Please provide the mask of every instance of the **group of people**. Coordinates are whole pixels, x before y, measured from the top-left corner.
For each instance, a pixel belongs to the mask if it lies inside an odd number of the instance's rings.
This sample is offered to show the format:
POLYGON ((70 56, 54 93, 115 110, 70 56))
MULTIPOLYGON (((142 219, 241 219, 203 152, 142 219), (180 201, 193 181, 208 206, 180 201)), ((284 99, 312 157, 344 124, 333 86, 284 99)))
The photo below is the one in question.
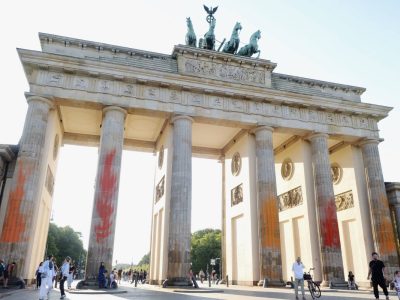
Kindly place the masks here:
POLYGON ((39 300, 49 299, 49 295, 50 291, 53 287, 53 283, 55 283, 55 287, 57 287, 57 282, 59 281, 60 286, 60 291, 61 295, 60 299, 64 299, 66 297, 64 288, 65 282, 67 282, 67 286, 70 290, 73 279, 75 271, 75 268, 70 257, 66 257, 60 268, 58 268, 55 262, 55 258, 51 255, 48 255, 47 259, 39 264, 39 266, 36 271, 36 286, 39 290, 39 300))
POLYGON ((98 275, 98 280, 99 288, 116 288, 117 286, 116 269, 113 269, 109 275, 108 276, 108 272, 105 267, 104 262, 101 262, 100 265, 98 275))
POLYGON ((118 284, 120 284, 122 279, 125 281, 130 281, 130 283, 135 283, 135 287, 139 281, 139 283, 145 283, 147 278, 147 274, 146 270, 134 270, 130 269, 129 271, 123 271, 122 269, 116 270, 116 268, 113 269, 109 275, 103 261, 100 265, 97 280, 98 278, 98 282, 99 288, 117 288, 118 284))
POLYGON ((8 287, 8 282, 11 275, 16 265, 15 261, 8 264, 5 263, 4 260, 0 259, 0 280, 3 280, 3 288, 7 289, 8 287))
MULTIPOLYGON (((387 282, 386 278, 388 277, 385 271, 385 266, 383 261, 379 260, 379 256, 377 252, 372 252, 372 259, 369 264, 369 270, 367 280, 371 280, 373 288, 374 295, 376 299, 379 299, 379 293, 378 286, 382 288, 384 294, 387 300, 389 299, 389 295, 387 287, 387 282)), ((298 300, 298 290, 300 285, 303 299, 305 299, 304 282, 304 271, 305 267, 301 261, 299 256, 294 264, 293 262, 292 270, 294 274, 294 280, 295 296, 298 300)), ((395 271, 392 283, 399 299, 400 299, 400 271, 395 271)), ((349 271, 348 278, 348 289, 359 289, 355 281, 355 276, 352 271, 349 271)))

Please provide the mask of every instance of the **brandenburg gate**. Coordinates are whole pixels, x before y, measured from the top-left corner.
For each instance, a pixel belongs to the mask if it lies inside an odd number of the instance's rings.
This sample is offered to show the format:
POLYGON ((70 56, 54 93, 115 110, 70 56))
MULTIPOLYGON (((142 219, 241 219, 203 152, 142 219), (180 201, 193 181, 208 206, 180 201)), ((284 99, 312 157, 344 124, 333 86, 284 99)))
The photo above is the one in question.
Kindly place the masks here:
MULTIPOLYGON (((18 147, 1 145, 1 167, 8 167, 2 182, 0 221, 0 253, 3 260, 16 262, 18 277, 33 280, 37 265, 44 257, 59 150, 63 144, 95 146, 99 149, 97 172, 86 272, 86 278, 96 277, 100 261, 104 261, 107 269, 111 270, 122 153, 123 149, 154 152, 156 164, 154 193, 152 219, 150 283, 159 284, 168 278, 168 285, 185 284, 190 266, 191 232, 192 156, 218 159, 222 166, 222 256, 223 272, 233 284, 253 285, 265 280, 271 285, 290 280, 292 262, 300 255, 306 267, 315 267, 315 279, 327 284, 343 282, 348 271, 352 270, 361 281, 366 278, 371 251, 377 251, 388 266, 398 266, 397 237, 383 179, 378 148, 380 142, 378 122, 387 116, 391 108, 362 102, 363 88, 273 72, 277 65, 268 60, 189 45, 176 45, 170 55, 48 34, 40 33, 41 51, 17 49, 29 86, 29 91, 25 93, 28 109, 22 136, 18 147)), ((140 201, 133 194, 132 201, 140 201)))

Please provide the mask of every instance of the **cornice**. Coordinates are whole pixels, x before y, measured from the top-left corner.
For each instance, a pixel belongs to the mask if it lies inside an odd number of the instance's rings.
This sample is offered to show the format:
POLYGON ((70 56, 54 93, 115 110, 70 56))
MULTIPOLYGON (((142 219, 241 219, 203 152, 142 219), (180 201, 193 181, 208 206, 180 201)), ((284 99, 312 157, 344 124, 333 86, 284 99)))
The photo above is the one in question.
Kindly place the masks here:
POLYGON ((330 82, 312 79, 301 77, 290 75, 277 73, 273 73, 273 76, 277 77, 284 80, 291 81, 296 83, 305 84, 311 86, 311 87, 316 86, 323 88, 330 88, 335 90, 339 89, 345 92, 351 91, 358 95, 359 95, 363 94, 366 90, 365 88, 361 87, 330 82))
POLYGON ((92 60, 47 53, 37 51, 22 49, 17 49, 28 79, 34 69, 48 71, 58 72, 119 81, 132 82, 153 86, 174 88, 180 90, 189 90, 206 94, 212 94, 267 103, 289 105, 294 107, 303 108, 313 107, 326 112, 341 112, 353 114, 360 116, 370 116, 378 121, 387 116, 392 109, 391 107, 373 104, 313 96, 267 88, 253 87, 249 88, 240 84, 231 84, 229 87, 230 92, 227 92, 226 87, 221 88, 220 84, 212 82, 206 79, 196 78, 179 74, 169 73, 167 74, 159 71, 139 69, 131 66, 117 65, 106 62, 101 62, 92 60), (203 88, 206 84, 207 88, 203 88))

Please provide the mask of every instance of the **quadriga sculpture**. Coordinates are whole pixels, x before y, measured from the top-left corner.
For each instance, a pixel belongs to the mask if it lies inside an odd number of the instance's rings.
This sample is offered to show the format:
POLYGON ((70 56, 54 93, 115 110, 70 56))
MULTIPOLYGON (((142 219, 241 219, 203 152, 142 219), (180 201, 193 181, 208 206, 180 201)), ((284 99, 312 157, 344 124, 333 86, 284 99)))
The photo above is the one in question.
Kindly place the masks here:
POLYGON ((226 53, 235 54, 236 54, 237 51, 239 46, 240 41, 239 36, 239 32, 242 28, 241 24, 238 21, 234 26, 230 40, 227 42, 223 48, 222 52, 226 53))
POLYGON ((251 35, 249 44, 248 44, 243 47, 238 51, 237 55, 251 57, 253 54, 258 53, 257 59, 260 55, 261 50, 258 50, 258 41, 261 37, 261 32, 262 31, 258 30, 256 32, 251 35))
POLYGON ((185 42, 186 40, 186 45, 193 47, 196 47, 197 43, 197 39, 194 31, 192 22, 189 16, 187 19, 186 17, 187 27, 187 32, 185 42))

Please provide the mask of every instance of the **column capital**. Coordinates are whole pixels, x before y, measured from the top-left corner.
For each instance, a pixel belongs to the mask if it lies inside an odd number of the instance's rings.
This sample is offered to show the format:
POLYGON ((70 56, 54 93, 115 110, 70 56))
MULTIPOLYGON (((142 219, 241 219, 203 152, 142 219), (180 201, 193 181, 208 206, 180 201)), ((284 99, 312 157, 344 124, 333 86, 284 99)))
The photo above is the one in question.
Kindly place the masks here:
POLYGON ((172 117, 170 123, 173 124, 174 124, 174 122, 181 119, 185 119, 190 121, 192 124, 194 121, 195 120, 191 117, 186 115, 176 115, 172 117))
POLYGON ((127 112, 128 111, 120 107, 116 106, 107 106, 103 108, 103 115, 110 111, 116 111, 120 112, 124 114, 124 118, 126 118, 127 112))
POLYGON ((255 134, 260 131, 265 130, 272 132, 274 131, 274 128, 270 126, 266 125, 261 125, 259 126, 258 126, 250 130, 251 135, 252 134, 255 134))
POLYGON ((325 137, 327 140, 329 137, 330 136, 326 133, 320 132, 313 132, 309 134, 304 137, 305 140, 311 141, 316 138, 321 137, 325 137))
POLYGON ((29 93, 25 93, 26 100, 29 105, 30 102, 37 101, 42 102, 47 104, 48 105, 50 109, 54 109, 55 106, 52 100, 48 98, 36 95, 29 93))
POLYGON ((365 138, 361 139, 358 143, 355 144, 360 147, 361 147, 365 145, 371 144, 375 144, 377 145, 384 140, 379 138, 367 137, 369 138, 365 138))

